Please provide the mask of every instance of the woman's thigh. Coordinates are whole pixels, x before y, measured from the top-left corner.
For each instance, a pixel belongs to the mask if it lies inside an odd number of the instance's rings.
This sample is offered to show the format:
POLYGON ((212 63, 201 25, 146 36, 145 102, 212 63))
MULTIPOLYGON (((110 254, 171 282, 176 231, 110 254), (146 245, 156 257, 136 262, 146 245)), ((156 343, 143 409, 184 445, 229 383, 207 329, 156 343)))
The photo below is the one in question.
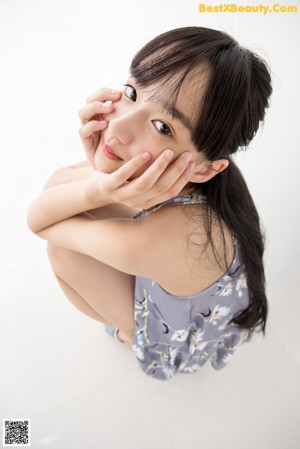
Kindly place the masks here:
POLYGON ((89 256, 49 244, 48 247, 48 253, 52 267, 56 275, 64 281, 78 293, 90 306, 110 323, 130 335, 132 335, 134 328, 134 293, 135 277, 117 270, 96 260, 89 256))

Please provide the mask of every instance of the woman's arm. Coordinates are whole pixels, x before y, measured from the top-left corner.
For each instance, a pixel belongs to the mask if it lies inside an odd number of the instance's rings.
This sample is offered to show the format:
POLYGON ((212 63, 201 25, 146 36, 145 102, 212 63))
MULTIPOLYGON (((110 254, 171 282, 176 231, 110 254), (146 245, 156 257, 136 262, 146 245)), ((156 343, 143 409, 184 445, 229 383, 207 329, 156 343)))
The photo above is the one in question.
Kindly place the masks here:
MULTIPOLYGON (((57 185, 46 189, 30 206, 28 212, 28 225, 32 232, 37 233, 43 229, 65 219, 95 208, 95 204, 88 193, 88 180, 82 180, 80 181, 73 182, 57 185)), ((101 204, 99 200, 97 207, 105 206, 107 203, 103 198, 103 204, 101 204)))
MULTIPOLYGON (((46 190, 55 186, 83 180, 90 178, 94 170, 90 163, 86 160, 71 166, 59 168, 52 174, 44 188, 46 190)), ((98 207, 85 213, 91 218, 96 219, 119 218, 132 218, 136 213, 140 211, 140 208, 132 207, 120 203, 116 204, 111 204, 107 206, 98 207)))
POLYGON ((183 188, 189 180, 191 172, 184 153, 170 164, 170 149, 161 154, 139 178, 129 181, 134 173, 144 165, 152 156, 148 153, 140 154, 126 163, 113 173, 109 174, 95 170, 89 179, 55 186, 45 190, 29 208, 28 217, 28 225, 33 232, 38 233, 44 229, 66 219, 87 211, 110 204, 121 203, 135 207, 148 208, 177 195, 183 188))
POLYGON ((59 168, 52 174, 44 187, 44 191, 54 186, 68 183, 82 180, 87 179, 91 176, 94 170, 89 161, 86 160, 71 166, 63 167, 59 168))
POLYGON ((120 218, 97 220, 92 219, 85 215, 81 214, 62 221, 39 231, 38 236, 43 239, 56 246, 74 251, 91 257, 124 273, 134 275, 138 274, 145 275, 144 266, 146 262, 145 253, 146 255, 145 244, 148 251, 149 241, 149 234, 144 229, 144 220, 137 220, 120 218))
MULTIPOLYGON (((80 163, 73 168, 68 167, 59 169, 52 175, 43 192, 29 207, 27 220, 28 226, 33 232, 38 234, 40 231, 59 222, 85 212, 112 204, 122 202, 122 194, 119 199, 117 189, 125 183, 130 176, 139 168, 149 160, 150 155, 147 154, 147 158, 139 156, 135 157, 119 170, 113 174, 108 174, 100 172, 89 166, 84 163, 80 163)), ((129 192, 125 198, 134 194, 129 192)))

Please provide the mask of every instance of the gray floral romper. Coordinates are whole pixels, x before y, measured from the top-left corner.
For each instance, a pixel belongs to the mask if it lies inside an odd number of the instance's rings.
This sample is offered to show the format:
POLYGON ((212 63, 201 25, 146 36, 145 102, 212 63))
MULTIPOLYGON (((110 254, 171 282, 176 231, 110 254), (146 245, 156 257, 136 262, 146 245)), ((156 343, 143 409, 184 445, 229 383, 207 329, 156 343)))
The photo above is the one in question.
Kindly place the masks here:
MULTIPOLYGON (((198 371, 209 359, 213 368, 219 370, 225 366, 234 353, 237 347, 245 338, 246 332, 235 325, 229 323, 233 316, 247 308, 249 301, 245 270, 241 260, 238 243, 234 237, 235 255, 229 270, 220 279, 198 294, 190 296, 175 296, 170 294, 152 280, 144 277, 136 277, 134 305, 135 328, 133 336, 133 350, 144 373, 159 380, 168 380, 178 373, 192 373, 198 371)), ((141 211, 133 218, 140 219, 164 206, 174 204, 192 204, 205 202, 205 197, 200 194, 178 196, 161 204, 148 211, 141 211)))

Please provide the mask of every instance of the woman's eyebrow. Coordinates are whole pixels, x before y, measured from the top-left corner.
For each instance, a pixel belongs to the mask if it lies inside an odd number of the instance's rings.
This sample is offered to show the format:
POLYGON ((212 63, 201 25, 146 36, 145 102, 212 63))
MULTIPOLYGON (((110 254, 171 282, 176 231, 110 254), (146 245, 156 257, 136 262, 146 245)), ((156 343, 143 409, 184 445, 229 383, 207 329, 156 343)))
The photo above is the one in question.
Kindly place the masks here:
POLYGON ((183 125, 185 127, 191 132, 189 133, 193 133, 193 129, 192 124, 189 118, 186 116, 175 107, 170 105, 164 105, 164 111, 165 111, 174 118, 180 121, 183 125))
POLYGON ((181 112, 174 106, 160 99, 161 100, 150 98, 146 100, 147 102, 159 104, 160 108, 161 108, 162 112, 166 113, 169 115, 174 119, 178 120, 182 123, 185 128, 187 128, 192 135, 194 131, 193 128, 191 121, 186 115, 181 112))

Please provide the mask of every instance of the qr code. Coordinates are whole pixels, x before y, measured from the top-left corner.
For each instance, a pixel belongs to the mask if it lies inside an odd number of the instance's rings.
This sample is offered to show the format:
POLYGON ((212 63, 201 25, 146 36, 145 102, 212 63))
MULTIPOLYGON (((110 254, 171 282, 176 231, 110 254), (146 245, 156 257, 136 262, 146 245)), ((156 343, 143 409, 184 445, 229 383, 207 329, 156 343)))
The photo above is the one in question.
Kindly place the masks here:
POLYGON ((18 446, 29 447, 30 445, 30 419, 3 419, 3 446, 8 447, 18 446))

